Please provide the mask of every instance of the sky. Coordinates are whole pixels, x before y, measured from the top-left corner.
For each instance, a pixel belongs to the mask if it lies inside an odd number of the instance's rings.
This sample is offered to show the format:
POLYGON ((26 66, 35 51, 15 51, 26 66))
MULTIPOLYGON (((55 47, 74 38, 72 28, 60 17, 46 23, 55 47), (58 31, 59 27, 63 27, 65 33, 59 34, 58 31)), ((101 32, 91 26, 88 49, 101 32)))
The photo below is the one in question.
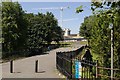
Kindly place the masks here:
POLYGON ((45 10, 41 10, 37 8, 54 8, 58 7, 56 8, 65 7, 70 7, 63 10, 63 18, 62 29, 68 28, 70 29, 72 34, 76 34, 79 33, 79 29, 82 22, 84 22, 84 18, 87 16, 91 15, 92 13, 91 9, 90 11, 91 3, 92 2, 19 2, 21 5, 23 9, 24 10, 28 13, 32 13, 37 14, 38 12, 46 14, 44 13, 48 12, 52 12, 54 15, 57 20, 58 18, 58 23, 61 27, 61 23, 60 19, 61 21, 60 13, 60 9, 56 9, 50 10, 52 9, 45 10), (81 6, 79 5, 83 5, 83 9, 85 10, 81 13, 77 13, 75 12, 77 7, 81 6))

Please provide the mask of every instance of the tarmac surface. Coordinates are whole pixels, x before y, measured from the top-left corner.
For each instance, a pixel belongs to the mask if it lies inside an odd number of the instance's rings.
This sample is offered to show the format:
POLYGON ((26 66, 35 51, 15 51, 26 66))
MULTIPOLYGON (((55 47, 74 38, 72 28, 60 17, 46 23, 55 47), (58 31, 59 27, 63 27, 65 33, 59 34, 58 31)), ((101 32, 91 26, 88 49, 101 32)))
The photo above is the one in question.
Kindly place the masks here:
POLYGON ((76 43, 72 45, 72 47, 63 48, 59 48, 46 52, 48 54, 34 56, 22 59, 16 60, 13 62, 13 73, 10 73, 10 62, 0 64, 0 67, 2 67, 2 70, 0 72, 0 77, 2 73, 2 78, 61 78, 58 73, 58 72, 56 68, 56 52, 69 51, 77 49, 82 46, 76 42, 76 43), (35 61, 38 60, 38 73, 35 73, 35 61))

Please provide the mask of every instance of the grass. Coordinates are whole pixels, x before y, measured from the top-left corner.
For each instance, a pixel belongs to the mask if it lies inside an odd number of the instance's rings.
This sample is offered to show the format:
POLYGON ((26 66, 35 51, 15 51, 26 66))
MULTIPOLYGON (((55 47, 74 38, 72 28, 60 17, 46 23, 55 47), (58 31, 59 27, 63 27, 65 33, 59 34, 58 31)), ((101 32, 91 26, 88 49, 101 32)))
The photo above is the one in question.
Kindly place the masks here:
POLYGON ((80 41, 81 46, 82 45, 86 45, 87 44, 88 46, 88 41, 80 41))
MULTIPOLYGON (((66 42, 62 41, 60 42, 59 43, 60 47, 71 47, 71 45, 75 42, 66 42)), ((52 42, 51 44, 58 44, 56 42, 52 42)))
POLYGON ((59 47, 71 47, 71 45, 75 42, 62 42, 58 43, 62 46, 59 47))
POLYGON ((60 44, 73 44, 75 42, 60 42, 60 44))
MULTIPOLYGON (((62 41, 58 43, 61 44, 71 44, 75 42, 66 42, 62 41)), ((56 42, 52 42, 51 44, 58 44, 56 42)))

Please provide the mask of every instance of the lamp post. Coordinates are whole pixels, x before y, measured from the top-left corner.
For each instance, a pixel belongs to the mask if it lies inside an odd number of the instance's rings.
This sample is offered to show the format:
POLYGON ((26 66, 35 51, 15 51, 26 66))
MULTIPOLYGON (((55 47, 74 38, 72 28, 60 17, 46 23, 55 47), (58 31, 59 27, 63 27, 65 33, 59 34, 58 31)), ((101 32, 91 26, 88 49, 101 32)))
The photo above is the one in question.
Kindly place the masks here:
POLYGON ((113 24, 111 23, 110 22, 109 27, 111 30, 111 80, 113 80, 113 24))

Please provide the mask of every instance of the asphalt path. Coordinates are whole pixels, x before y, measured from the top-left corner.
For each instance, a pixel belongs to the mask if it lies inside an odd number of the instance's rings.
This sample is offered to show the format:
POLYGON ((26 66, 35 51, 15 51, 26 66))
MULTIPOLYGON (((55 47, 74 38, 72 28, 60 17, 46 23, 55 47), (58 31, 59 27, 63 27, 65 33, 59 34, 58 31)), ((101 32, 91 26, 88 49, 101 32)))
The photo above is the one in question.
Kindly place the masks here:
POLYGON ((45 53, 49 53, 47 54, 34 56, 18 60, 15 60, 13 63, 13 73, 10 73, 10 62, 0 64, 0 67, 2 67, 2 72, 1 70, 0 74, 2 74, 2 78, 60 78, 62 77, 58 75, 58 71, 56 69, 56 52, 68 51, 75 50, 82 46, 82 45, 79 44, 79 42, 74 42, 76 43, 72 44, 72 47, 62 48, 55 49, 45 53), (38 60, 38 73, 35 73, 35 61, 38 60))

